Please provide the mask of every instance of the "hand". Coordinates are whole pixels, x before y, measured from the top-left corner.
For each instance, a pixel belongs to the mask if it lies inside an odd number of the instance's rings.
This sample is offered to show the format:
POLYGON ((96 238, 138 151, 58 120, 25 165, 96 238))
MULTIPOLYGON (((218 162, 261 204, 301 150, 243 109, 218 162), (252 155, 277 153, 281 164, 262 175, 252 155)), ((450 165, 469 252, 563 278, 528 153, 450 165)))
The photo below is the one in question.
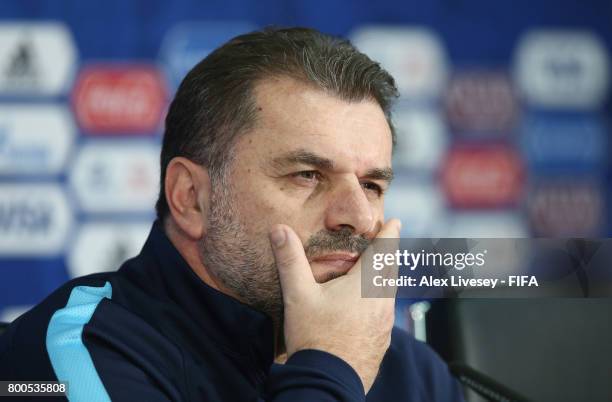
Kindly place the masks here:
MULTIPOLYGON (((360 377, 366 393, 371 387, 378 372, 380 364, 389 345, 394 319, 394 298, 361 298, 361 257, 346 275, 321 284, 316 282, 299 237, 291 228, 285 225, 275 225, 270 232, 270 236, 282 289, 284 305, 284 333, 287 352, 289 357, 295 352, 306 349, 317 349, 336 355, 351 365, 360 377)), ((377 238, 399 238, 400 224, 398 220, 390 220, 379 231, 377 238)))

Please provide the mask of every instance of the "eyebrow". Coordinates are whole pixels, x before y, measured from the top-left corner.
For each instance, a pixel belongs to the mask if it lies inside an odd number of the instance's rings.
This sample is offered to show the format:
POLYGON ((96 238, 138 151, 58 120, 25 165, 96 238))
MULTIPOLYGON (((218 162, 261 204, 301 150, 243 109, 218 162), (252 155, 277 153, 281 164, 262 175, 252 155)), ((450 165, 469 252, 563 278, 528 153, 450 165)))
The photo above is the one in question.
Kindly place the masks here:
POLYGON ((364 177, 368 179, 375 180, 381 180, 389 183, 393 180, 394 176, 393 170, 390 168, 376 168, 368 170, 364 177))
POLYGON ((322 157, 310 151, 299 149, 301 150, 292 151, 273 159, 273 164, 280 167, 284 167, 296 164, 303 164, 327 170, 332 170, 335 166, 334 162, 330 159, 322 157))
MULTIPOLYGON (((311 166, 323 170, 333 170, 335 164, 332 160, 303 149, 293 151, 289 152, 273 159, 272 162, 276 167, 285 167, 297 164, 302 164, 311 166)), ((393 180, 394 174, 392 168, 374 168, 367 171, 363 178, 374 180, 381 180, 389 183, 393 180)))

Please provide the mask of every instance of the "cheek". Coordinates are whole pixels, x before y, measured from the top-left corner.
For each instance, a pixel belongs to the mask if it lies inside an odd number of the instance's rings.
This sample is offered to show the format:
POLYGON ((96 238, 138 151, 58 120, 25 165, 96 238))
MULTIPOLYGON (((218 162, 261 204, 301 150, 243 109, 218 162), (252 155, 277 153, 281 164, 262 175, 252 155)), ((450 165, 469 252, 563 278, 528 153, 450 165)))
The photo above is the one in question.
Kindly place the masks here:
POLYGON ((261 238, 264 243, 268 241, 268 232, 272 225, 277 224, 285 224, 292 228, 300 238, 303 245, 308 240, 309 234, 321 229, 322 220, 318 218, 316 213, 310 212, 290 197, 283 196, 279 197, 271 197, 268 193, 255 196, 252 193, 247 202, 245 198, 240 201, 239 212, 242 220, 245 224, 245 228, 249 231, 249 235, 252 239, 261 238))
POLYGON ((246 171, 234 177, 248 177, 248 180, 234 181, 233 197, 235 201, 235 207, 246 230, 251 238, 266 236, 271 226, 280 223, 288 225, 296 232, 303 242, 308 239, 307 233, 313 233, 322 228, 324 212, 323 203, 318 202, 314 203, 305 202, 304 197, 294 192, 288 185, 284 185, 265 176, 246 171))
POLYGON ((248 186, 236 194, 236 207, 240 215, 241 219, 254 234, 266 233, 271 225, 278 223, 283 223, 290 224, 290 220, 295 211, 288 200, 280 194, 278 190, 264 186, 248 186))

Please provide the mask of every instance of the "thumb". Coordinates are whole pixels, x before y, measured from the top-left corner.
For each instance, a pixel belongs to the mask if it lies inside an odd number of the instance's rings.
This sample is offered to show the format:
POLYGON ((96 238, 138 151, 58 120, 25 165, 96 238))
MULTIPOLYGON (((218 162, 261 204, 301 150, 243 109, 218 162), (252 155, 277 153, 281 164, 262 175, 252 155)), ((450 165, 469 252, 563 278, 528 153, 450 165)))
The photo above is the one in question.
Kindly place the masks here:
POLYGON ((297 235, 289 226, 277 224, 272 227, 269 234, 271 244, 280 280, 284 301, 287 302, 289 298, 296 300, 303 300, 302 296, 305 296, 316 283, 309 263, 306 257, 301 241, 297 235))

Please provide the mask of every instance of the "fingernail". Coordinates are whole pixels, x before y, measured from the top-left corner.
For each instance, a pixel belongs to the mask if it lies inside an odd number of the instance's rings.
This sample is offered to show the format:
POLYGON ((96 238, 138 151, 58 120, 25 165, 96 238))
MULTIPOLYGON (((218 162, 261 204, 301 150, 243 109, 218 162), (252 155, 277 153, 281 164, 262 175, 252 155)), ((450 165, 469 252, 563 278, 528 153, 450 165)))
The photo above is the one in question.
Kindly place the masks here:
POLYGON ((283 243, 284 245, 286 239, 286 235, 284 229, 280 228, 275 228, 275 229, 271 231, 270 236, 269 236, 273 246, 278 248, 279 247, 283 246, 283 243))

